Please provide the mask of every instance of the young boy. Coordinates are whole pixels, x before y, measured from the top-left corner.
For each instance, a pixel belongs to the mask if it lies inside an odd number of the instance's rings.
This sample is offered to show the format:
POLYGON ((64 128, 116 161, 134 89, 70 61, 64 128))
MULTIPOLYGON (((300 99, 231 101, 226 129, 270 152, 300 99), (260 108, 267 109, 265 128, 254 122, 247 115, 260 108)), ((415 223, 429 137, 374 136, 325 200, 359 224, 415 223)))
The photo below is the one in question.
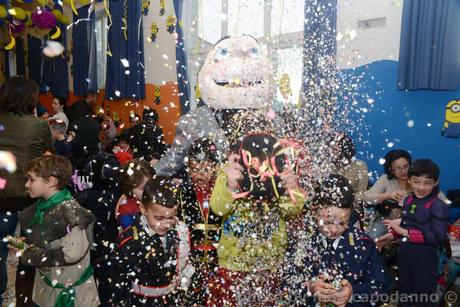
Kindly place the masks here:
POLYGON ((179 187, 171 180, 159 177, 149 180, 145 186, 140 207, 141 214, 134 221, 133 225, 122 233, 118 239, 117 254, 115 258, 115 264, 117 268, 114 278, 115 282, 113 304, 117 306, 165 306, 180 305, 181 291, 187 289, 193 274, 193 266, 189 264, 190 248, 189 232, 186 225, 182 222, 177 220, 177 215, 180 202, 180 194, 179 187))
MULTIPOLYGON (((399 282, 399 293, 409 297, 418 296, 417 306, 436 306, 437 302, 426 299, 422 302, 422 295, 429 298, 436 293, 436 286, 438 263, 438 252, 441 245, 447 238, 448 206, 438 198, 439 167, 429 159, 421 159, 413 162, 408 173, 408 180, 412 193, 403 200, 403 214, 401 219, 395 220, 384 220, 384 224, 389 228, 390 232, 377 240, 380 247, 390 240, 401 238, 398 254, 399 282)), ((402 306, 414 306, 413 301, 402 306)))
POLYGON ((66 131, 66 125, 64 121, 60 119, 52 119, 48 121, 52 137, 54 141, 55 153, 63 156, 68 158, 72 156, 72 149, 71 144, 67 142, 65 133, 66 131))
POLYGON ((184 185, 184 196, 180 214, 182 219, 187 225, 191 232, 192 260, 197 271, 194 276, 192 289, 193 293, 193 302, 200 306, 205 305, 208 297, 206 289, 209 283, 209 278, 217 265, 217 252, 216 248, 219 237, 220 229, 222 218, 213 213, 209 207, 210 199, 216 176, 216 170, 219 160, 216 147, 212 142, 207 139, 198 139, 191 146, 188 153, 188 183, 184 185))
POLYGON ((337 306, 367 306, 378 299, 378 294, 382 294, 386 289, 383 263, 371 238, 363 232, 348 225, 354 201, 354 192, 347 179, 340 175, 329 175, 322 183, 313 200, 314 204, 318 206, 314 219, 316 223, 305 223, 310 225, 299 241, 298 245, 291 255, 292 257, 285 269, 286 275, 283 288, 291 295, 287 297, 291 303, 310 306, 315 306, 316 302, 327 305, 331 303, 337 306))
POLYGON ((98 306, 99 302, 96 285, 92 274, 93 270, 90 261, 89 249, 92 243, 92 230, 95 218, 89 211, 81 207, 73 198, 66 188, 70 180, 72 172, 72 167, 68 159, 58 155, 47 155, 35 159, 28 163, 25 169, 28 179, 25 186, 31 197, 40 199, 35 203, 18 214, 21 227, 26 230, 25 247, 19 247, 24 242, 20 239, 13 239, 10 244, 22 249, 22 256, 21 261, 25 264, 36 267, 33 297, 33 301, 41 307, 62 306, 73 301, 75 306, 98 306))

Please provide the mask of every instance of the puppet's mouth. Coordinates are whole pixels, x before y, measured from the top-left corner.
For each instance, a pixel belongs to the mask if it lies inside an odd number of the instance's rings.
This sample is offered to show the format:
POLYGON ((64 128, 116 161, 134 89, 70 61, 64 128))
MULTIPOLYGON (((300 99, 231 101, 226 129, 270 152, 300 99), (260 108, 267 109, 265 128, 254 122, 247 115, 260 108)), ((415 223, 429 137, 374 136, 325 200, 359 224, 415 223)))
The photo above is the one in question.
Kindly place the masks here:
POLYGON ((263 83, 263 81, 261 80, 256 80, 252 81, 246 80, 232 79, 234 80, 214 80, 215 84, 219 85, 220 86, 235 88, 238 87, 246 87, 259 85, 263 83))

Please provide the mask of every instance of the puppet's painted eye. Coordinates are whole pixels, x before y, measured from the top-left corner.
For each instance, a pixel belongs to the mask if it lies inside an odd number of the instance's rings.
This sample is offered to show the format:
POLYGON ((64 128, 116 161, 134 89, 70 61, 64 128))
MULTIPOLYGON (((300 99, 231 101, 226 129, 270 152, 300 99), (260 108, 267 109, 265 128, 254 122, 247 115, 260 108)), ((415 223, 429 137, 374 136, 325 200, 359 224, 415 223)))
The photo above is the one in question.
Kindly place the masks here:
POLYGON ((225 59, 229 57, 231 53, 231 50, 228 48, 220 48, 216 53, 214 56, 214 59, 219 60, 225 59))
POLYGON ((249 49, 249 53, 252 58, 256 58, 259 57, 259 49, 257 47, 253 47, 249 49))

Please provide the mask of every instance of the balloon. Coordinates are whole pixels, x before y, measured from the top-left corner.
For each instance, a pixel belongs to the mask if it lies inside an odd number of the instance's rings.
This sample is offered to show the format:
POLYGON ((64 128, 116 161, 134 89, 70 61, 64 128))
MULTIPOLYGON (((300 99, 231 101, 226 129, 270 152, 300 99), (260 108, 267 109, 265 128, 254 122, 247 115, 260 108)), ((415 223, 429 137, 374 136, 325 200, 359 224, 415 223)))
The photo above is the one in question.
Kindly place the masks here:
POLYGON ((7 11, 5 7, 4 6, 0 6, 0 18, 5 18, 7 15, 7 11))
POLYGON ((64 15, 62 15, 60 19, 59 19, 61 23, 65 24, 63 25, 68 25, 70 24, 70 20, 68 16, 64 15))
POLYGON ((27 16, 25 10, 21 8, 17 7, 14 7, 8 10, 9 14, 13 16, 15 19, 22 20, 26 19, 27 16))
POLYGON ((84 6, 90 4, 91 2, 91 0, 78 0, 79 3, 84 6))
POLYGON ((57 19, 59 20, 62 16, 62 12, 61 11, 57 9, 53 9, 52 12, 52 13, 56 18, 57 19))
POLYGON ((27 27, 33 26, 33 22, 31 18, 31 13, 30 11, 26 11, 27 19, 25 23, 27 27))
POLYGON ((37 1, 41 6, 45 6, 48 2, 48 0, 37 0, 37 1))

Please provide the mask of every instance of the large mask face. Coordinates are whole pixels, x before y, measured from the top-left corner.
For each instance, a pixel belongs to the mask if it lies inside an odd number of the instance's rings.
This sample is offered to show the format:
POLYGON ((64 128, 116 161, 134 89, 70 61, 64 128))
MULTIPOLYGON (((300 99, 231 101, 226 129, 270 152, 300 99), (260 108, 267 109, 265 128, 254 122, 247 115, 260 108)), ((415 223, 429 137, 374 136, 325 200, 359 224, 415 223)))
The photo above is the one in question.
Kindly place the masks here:
POLYGON ((270 60, 263 53, 261 45, 253 38, 249 36, 244 36, 240 37, 231 37, 218 42, 208 54, 199 74, 199 85, 201 97, 206 104, 215 109, 260 109, 267 105, 271 105, 273 94, 274 86, 272 65, 270 60))

